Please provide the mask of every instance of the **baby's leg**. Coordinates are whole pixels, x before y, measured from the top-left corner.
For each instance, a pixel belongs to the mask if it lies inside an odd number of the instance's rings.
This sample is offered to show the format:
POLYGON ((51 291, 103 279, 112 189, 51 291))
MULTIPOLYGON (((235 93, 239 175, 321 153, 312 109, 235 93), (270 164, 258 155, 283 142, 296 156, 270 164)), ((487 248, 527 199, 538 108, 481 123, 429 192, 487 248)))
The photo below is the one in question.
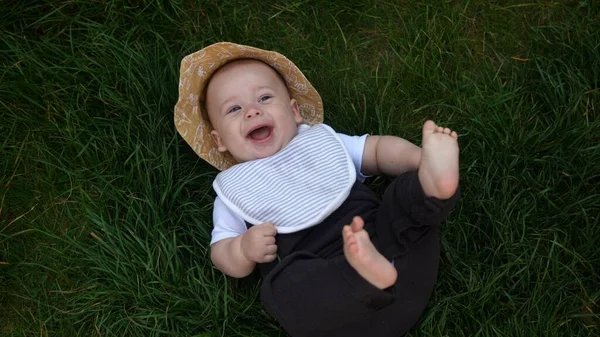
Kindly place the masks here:
MULTIPOLYGON (((263 279, 260 298, 267 312, 274 316, 281 325, 291 336, 330 337, 334 336, 355 337, 369 336, 374 321, 373 316, 380 310, 390 305, 395 300, 390 292, 379 289, 368 282, 351 266, 343 255, 338 255, 329 259, 323 259, 309 252, 297 251, 282 259, 274 269, 263 279)), ((398 336, 398 334, 376 334, 373 336, 398 336)), ((402 318, 394 317, 393 322, 402 321, 402 318)))
POLYGON ((454 195, 458 186, 459 180, 459 150, 456 132, 449 129, 438 126, 432 121, 428 121, 423 125, 422 136, 422 144, 421 161, 419 167, 419 180, 426 195, 440 199, 447 199, 454 195))
POLYGON ((457 134, 449 129, 440 128, 432 121, 428 121, 424 124, 422 132, 423 136, 420 167, 415 171, 406 172, 395 178, 386 191, 384 195, 376 217, 376 246, 383 256, 389 259, 393 259, 405 253, 429 231, 445 220, 454 207, 459 197, 458 151, 457 134))
POLYGON ((397 272, 393 265, 377 250, 371 241, 368 233, 363 229, 364 225, 362 218, 358 217, 354 217, 351 225, 346 225, 343 229, 344 253, 349 264, 366 280, 373 285, 380 289, 384 289, 389 287, 395 283, 397 278, 397 272))

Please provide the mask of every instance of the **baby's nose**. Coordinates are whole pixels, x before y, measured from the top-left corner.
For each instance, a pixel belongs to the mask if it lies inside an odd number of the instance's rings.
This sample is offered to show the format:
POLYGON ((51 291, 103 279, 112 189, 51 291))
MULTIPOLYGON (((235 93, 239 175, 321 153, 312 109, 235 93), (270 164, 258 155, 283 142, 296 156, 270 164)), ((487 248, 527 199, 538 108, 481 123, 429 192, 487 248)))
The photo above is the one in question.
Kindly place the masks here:
POLYGON ((246 114, 245 118, 249 119, 253 117, 258 116, 261 114, 261 111, 257 109, 250 109, 246 114))

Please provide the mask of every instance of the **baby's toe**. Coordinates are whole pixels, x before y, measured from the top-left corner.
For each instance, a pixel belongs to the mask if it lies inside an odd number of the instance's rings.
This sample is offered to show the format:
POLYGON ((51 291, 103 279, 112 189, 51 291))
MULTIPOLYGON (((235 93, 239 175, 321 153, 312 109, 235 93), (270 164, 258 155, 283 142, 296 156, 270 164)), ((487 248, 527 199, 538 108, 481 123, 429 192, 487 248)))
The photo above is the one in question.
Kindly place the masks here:
POLYGON ((353 233, 350 227, 350 226, 347 225, 343 227, 343 231, 342 232, 344 240, 348 240, 349 237, 352 236, 353 233))

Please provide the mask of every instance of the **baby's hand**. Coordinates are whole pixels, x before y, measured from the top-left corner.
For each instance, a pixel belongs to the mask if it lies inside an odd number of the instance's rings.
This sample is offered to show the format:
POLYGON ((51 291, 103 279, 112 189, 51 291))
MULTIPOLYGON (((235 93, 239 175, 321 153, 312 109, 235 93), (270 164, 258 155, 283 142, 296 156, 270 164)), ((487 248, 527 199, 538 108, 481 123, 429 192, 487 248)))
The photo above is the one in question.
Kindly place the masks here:
POLYGON ((263 224, 251 227, 247 232, 243 234, 241 241, 242 252, 247 259, 257 263, 261 263, 270 262, 274 260, 276 256, 277 248, 275 238, 277 231, 275 227, 272 223, 263 223, 263 224))

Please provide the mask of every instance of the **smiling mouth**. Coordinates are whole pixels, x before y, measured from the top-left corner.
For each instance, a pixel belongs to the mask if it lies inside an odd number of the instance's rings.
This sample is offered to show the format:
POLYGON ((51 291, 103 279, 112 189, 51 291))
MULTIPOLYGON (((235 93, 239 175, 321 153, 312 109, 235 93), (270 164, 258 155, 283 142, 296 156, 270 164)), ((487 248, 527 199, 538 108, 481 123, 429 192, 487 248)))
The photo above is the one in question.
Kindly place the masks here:
POLYGON ((263 141, 269 139, 272 134, 273 128, 270 126, 262 126, 253 130, 249 133, 247 137, 253 140, 258 141, 263 141))

